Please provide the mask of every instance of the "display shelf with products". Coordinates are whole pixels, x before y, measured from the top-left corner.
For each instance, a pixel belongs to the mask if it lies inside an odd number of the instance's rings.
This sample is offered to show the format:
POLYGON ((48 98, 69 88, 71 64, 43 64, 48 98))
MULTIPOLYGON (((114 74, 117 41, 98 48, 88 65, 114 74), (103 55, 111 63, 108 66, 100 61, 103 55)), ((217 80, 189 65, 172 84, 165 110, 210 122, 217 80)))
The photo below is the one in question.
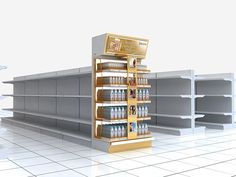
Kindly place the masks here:
POLYGON ((150 86, 144 74, 149 72, 146 66, 142 64, 142 60, 145 58, 148 40, 124 36, 109 34, 104 34, 93 38, 92 54, 93 72, 93 116, 93 147, 108 152, 114 152, 152 146, 152 136, 145 121, 151 119, 148 116, 148 108, 145 104, 150 103, 149 94, 149 90, 150 86))
POLYGON ((205 117, 201 119, 196 119, 196 124, 206 126, 207 128, 220 129, 224 130, 226 129, 230 129, 235 127, 234 118, 235 113, 234 112, 234 73, 223 73, 222 74, 196 75, 196 88, 195 90, 196 94, 205 95, 202 97, 196 99, 196 113, 205 114, 205 117))

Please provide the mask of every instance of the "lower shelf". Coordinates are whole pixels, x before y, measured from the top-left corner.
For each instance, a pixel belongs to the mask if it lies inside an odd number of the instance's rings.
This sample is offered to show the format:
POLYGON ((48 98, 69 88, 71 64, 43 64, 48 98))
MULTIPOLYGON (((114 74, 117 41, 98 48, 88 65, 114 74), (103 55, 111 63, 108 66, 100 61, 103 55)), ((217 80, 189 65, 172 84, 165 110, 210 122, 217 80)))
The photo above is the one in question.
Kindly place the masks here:
POLYGON ((210 129, 226 130, 228 130, 234 128, 235 128, 235 124, 233 123, 234 124, 228 123, 230 124, 222 123, 218 123, 206 122, 196 121, 196 124, 202 126, 204 126, 210 129))
POLYGON ((154 132, 157 132, 167 134, 175 135, 179 136, 193 134, 200 133, 204 133, 205 131, 205 127, 201 126, 200 126, 193 128, 186 128, 174 127, 170 127, 158 125, 148 125, 149 129, 150 130, 154 132))
POLYGON ((18 120, 12 117, 8 117, 6 118, 2 118, 2 123, 5 123, 11 125, 22 127, 26 129, 30 129, 31 130, 49 135, 53 135, 57 137, 59 137, 66 140, 80 143, 84 145, 91 146, 91 143, 92 141, 90 136, 84 133, 79 132, 71 131, 66 130, 53 127, 46 126, 37 124, 35 123, 27 122, 23 120, 18 120))

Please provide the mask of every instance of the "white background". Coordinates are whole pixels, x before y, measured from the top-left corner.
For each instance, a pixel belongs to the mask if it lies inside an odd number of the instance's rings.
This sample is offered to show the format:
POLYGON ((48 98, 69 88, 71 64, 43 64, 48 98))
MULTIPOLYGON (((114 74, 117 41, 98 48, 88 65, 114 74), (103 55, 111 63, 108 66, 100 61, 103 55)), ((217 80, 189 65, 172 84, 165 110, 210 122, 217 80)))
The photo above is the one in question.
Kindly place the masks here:
MULTIPOLYGON (((160 71, 190 69, 194 69, 197 74, 209 73, 236 72, 236 1, 232 0, 142 0, 87 0, 83 1, 57 0, 18 0, 14 1, 10 0, 0 0, 0 65, 6 65, 9 69, 0 71, 0 81, 5 80, 10 80, 15 76, 73 68, 91 65, 91 37, 97 35, 107 32, 141 37, 150 39, 150 42, 146 64, 148 64, 152 71, 160 71)), ((0 84, 0 93, 12 93, 11 87, 0 84)), ((6 107, 11 106, 11 102, 9 99, 0 103, 6 107)))

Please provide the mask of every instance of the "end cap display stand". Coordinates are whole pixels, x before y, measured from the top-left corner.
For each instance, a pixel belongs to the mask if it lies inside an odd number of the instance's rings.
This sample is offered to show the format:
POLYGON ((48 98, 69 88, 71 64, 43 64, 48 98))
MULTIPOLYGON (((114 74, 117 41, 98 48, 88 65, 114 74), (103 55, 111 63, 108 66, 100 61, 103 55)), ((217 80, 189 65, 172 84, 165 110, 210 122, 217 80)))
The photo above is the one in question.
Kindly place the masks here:
POLYGON ((92 82, 93 96, 92 114, 93 122, 93 135, 92 146, 97 149, 112 153, 115 152, 147 147, 151 147, 153 138, 148 129, 147 125, 141 121, 150 119, 147 114, 146 104, 150 103, 148 89, 149 85, 147 83, 144 74, 149 72, 145 65, 140 64, 145 57, 148 44, 148 40, 144 39, 130 37, 111 34, 104 34, 93 38, 92 43, 93 83, 92 82), (142 114, 140 117, 139 110, 142 109, 142 114))

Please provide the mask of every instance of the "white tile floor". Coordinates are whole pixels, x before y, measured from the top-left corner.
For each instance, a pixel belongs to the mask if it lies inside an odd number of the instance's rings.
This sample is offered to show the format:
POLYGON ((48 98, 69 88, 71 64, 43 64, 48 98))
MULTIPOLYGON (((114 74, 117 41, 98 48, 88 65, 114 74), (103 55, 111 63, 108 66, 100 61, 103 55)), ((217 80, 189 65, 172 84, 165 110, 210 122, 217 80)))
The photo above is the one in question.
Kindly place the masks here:
POLYGON ((65 141, 59 139, 34 132, 11 126, 0 125, 0 176, 19 177, 35 176, 44 177, 82 177, 86 176, 123 177, 132 177, 136 176, 143 177, 157 177, 161 176, 180 177, 197 177, 201 176, 230 177, 236 175, 236 130, 226 131, 207 130, 206 134, 202 134, 190 136, 185 136, 181 137, 154 133, 156 139, 153 143, 153 147, 139 150, 109 154, 80 145, 65 141))

